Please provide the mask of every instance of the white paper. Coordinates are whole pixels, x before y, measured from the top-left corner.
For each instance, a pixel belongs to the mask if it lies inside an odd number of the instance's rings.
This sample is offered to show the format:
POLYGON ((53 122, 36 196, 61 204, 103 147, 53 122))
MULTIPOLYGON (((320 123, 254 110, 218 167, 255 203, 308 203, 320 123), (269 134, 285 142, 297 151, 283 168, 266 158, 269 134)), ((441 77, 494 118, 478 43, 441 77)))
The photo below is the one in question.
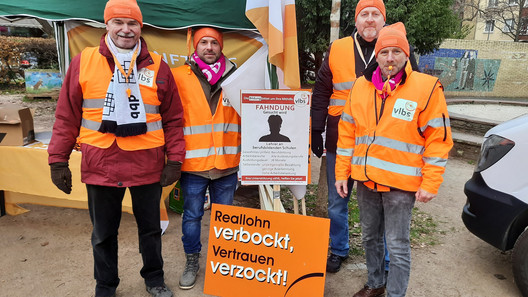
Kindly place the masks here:
POLYGON ((223 92, 223 97, 229 101, 240 116, 241 114, 241 107, 240 90, 245 89, 249 90, 256 89, 266 89, 267 87, 266 81, 270 81, 267 74, 267 68, 268 48, 265 43, 260 49, 255 52, 252 56, 224 81, 221 85, 223 92))

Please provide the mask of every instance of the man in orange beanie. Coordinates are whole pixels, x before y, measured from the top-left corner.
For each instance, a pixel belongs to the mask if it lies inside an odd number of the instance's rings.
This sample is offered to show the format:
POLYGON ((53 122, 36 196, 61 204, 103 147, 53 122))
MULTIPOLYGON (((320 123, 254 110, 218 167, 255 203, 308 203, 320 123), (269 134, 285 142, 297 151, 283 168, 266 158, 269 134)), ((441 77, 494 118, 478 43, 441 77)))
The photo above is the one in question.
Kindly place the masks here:
POLYGON ((367 284, 353 297, 367 297, 382 296, 387 290, 387 296, 405 296, 409 280, 411 264, 410 225, 415 201, 426 203, 435 197, 442 182, 449 151, 453 145, 446 103, 442 85, 436 77, 413 71, 409 64, 410 49, 403 23, 397 23, 381 29, 375 47, 376 64, 365 71, 364 76, 357 79, 344 107, 339 124, 336 164, 336 190, 341 197, 349 195, 348 179, 357 180, 357 196, 368 275, 367 284), (391 260, 387 277, 384 271, 384 235, 391 260))
POLYGON ((86 184, 90 217, 93 225, 92 240, 94 262, 95 296, 115 296, 120 280, 118 276, 118 230, 121 217, 122 201, 126 188, 130 190, 134 215, 138 226, 139 246, 143 262, 141 273, 148 291, 152 296, 169 297, 173 295, 164 281, 160 219, 160 203, 162 187, 175 183, 180 178, 182 162, 185 156, 185 146, 183 136, 183 111, 177 88, 169 67, 158 55, 148 50, 146 43, 141 37, 142 15, 136 0, 109 0, 106 5, 104 16, 107 32, 101 39, 99 46, 85 49, 71 61, 57 104, 56 119, 48 151, 52 182, 68 195, 71 191, 71 174, 68 164, 69 156, 78 139, 82 150, 81 179, 86 184))
POLYGON ((198 28, 194 33, 193 43, 195 51, 188 59, 186 64, 172 70, 177 85, 184 109, 184 123, 186 154, 182 167, 182 175, 180 180, 184 201, 182 223, 182 240, 186 258, 186 265, 179 281, 179 288, 184 289, 190 289, 194 287, 199 268, 199 260, 202 245, 200 241, 201 231, 201 221, 204 214, 204 197, 208 189, 211 203, 226 204, 232 204, 238 181, 237 175, 241 150, 241 132, 239 115, 229 102, 223 98, 221 83, 236 70, 236 66, 223 55, 223 37, 220 31, 211 27, 198 28))
MULTIPOLYGON (((347 96, 355 81, 369 67, 375 64, 374 53, 374 48, 379 32, 385 24, 386 12, 383 0, 360 0, 357 4, 355 12, 355 24, 356 30, 349 36, 334 41, 331 45, 317 75, 313 91, 311 145, 313 153, 318 157, 322 157, 324 147, 322 134, 326 129, 326 140, 325 144, 326 150, 326 160, 328 191, 328 216, 330 220, 330 252, 327 262, 327 272, 335 273, 339 270, 343 261, 348 258, 349 248, 348 204, 350 197, 341 198, 335 190, 335 164, 338 124, 347 96)), ((413 54, 410 59, 413 69, 418 70, 418 66, 413 54)), ((349 180, 348 186, 351 191, 353 184, 353 180, 349 180)))

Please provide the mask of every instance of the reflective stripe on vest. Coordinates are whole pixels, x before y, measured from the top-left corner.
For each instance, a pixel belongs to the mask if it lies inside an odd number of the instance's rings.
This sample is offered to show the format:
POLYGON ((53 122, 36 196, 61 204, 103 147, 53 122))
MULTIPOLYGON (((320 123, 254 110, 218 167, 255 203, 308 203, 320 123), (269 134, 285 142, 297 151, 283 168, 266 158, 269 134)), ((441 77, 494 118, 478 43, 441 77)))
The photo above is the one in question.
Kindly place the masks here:
POLYGON ((186 155, 182 167, 182 171, 206 171, 214 168, 219 169, 226 169, 235 167, 239 165, 240 159, 241 147, 240 143, 241 133, 240 118, 233 107, 220 96, 214 116, 212 114, 207 100, 203 91, 199 80, 193 72, 189 70, 188 65, 184 65, 172 70, 178 88, 184 111, 184 137, 186 145, 186 155))
POLYGON ((434 118, 436 119, 432 119, 424 126, 419 128, 422 133, 429 127, 436 128, 444 127, 444 125, 450 126, 450 122, 449 118, 445 119, 441 118, 434 118))
POLYGON ((428 157, 424 157, 423 159, 425 163, 426 163, 437 166, 441 167, 445 167, 447 163, 447 159, 435 157, 434 158, 428 157))
MULTIPOLYGON (((83 100, 82 108, 103 108, 104 106, 104 98, 98 99, 91 99, 87 100, 83 100)), ((156 105, 144 104, 144 106, 146 113, 154 114, 158 114, 160 113, 159 108, 160 107, 156 105)))
POLYGON ((328 114, 332 116, 339 116, 343 110, 349 93, 353 86, 356 79, 355 66, 354 39, 351 36, 335 40, 332 44, 329 56, 329 66, 332 73, 333 93, 330 98, 328 114))
POLYGON ((424 150, 424 146, 405 142, 380 136, 375 137, 364 136, 360 137, 356 137, 356 146, 362 144, 370 145, 373 144, 385 147, 391 149, 409 153, 418 154, 422 154, 424 150))
POLYGON ((92 145, 101 148, 108 148, 115 140, 121 149, 130 151, 155 148, 165 145, 163 129, 159 109, 160 102, 157 96, 157 90, 156 79, 161 62, 161 56, 150 52, 150 55, 154 63, 146 67, 146 70, 151 72, 154 78, 152 86, 141 84, 139 85, 142 98, 145 107, 147 123, 147 133, 141 135, 125 137, 117 137, 111 133, 104 133, 98 132, 102 119, 104 99, 106 96, 108 85, 113 74, 108 65, 107 58, 103 56, 99 53, 99 47, 90 47, 82 51, 81 55, 80 64, 79 83, 82 89, 83 97, 82 110, 83 110, 81 126, 79 138, 80 142, 92 145))
POLYGON ((354 149, 347 149, 341 148, 337 148, 336 150, 336 154, 338 155, 349 156, 347 157, 353 156, 354 149))
MULTIPOLYGON (((93 121, 86 119, 83 118, 81 122, 81 126, 87 129, 96 131, 100 128, 101 122, 93 121)), ((157 122, 153 122, 147 123, 147 132, 150 132, 162 129, 162 125, 161 121, 155 121, 157 122)))
POLYGON ((370 166, 394 173, 410 176, 421 177, 421 167, 417 167, 407 166, 387 161, 372 157, 364 158, 366 157, 353 157, 351 163, 354 165, 366 165, 370 166), (366 164, 365 162, 366 159, 366 164))
POLYGON ((345 121, 346 122, 354 124, 354 120, 353 117, 345 112, 344 111, 341 115, 341 120, 345 121))
MULTIPOLYGON (((211 125, 202 125, 198 126, 194 126, 184 127, 183 132, 184 130, 184 135, 191 135, 196 134, 209 133, 213 132, 213 129, 211 125)), ((233 132, 238 132, 238 134, 241 130, 240 125, 231 123, 220 123, 218 124, 214 124, 214 131, 233 132)))

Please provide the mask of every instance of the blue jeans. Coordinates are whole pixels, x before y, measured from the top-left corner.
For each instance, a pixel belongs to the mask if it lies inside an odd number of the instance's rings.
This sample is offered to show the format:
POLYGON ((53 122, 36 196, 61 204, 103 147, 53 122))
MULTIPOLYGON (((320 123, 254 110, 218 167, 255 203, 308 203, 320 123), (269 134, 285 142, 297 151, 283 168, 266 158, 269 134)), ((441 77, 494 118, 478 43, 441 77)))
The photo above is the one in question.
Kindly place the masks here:
POLYGON ((411 218, 415 200, 415 193, 392 189, 388 192, 375 192, 358 182, 357 187, 358 204, 360 212, 360 219, 362 231, 362 239, 365 250, 368 275, 367 285, 371 288, 379 288, 385 285, 384 233, 386 240, 387 248, 390 254, 390 268, 386 282, 387 297, 405 296, 409 280, 411 264, 410 231, 411 218))
MULTIPOLYGON (((122 201, 126 188, 100 186, 87 184, 88 204, 89 212, 93 227, 91 242, 92 242, 94 262, 94 277, 96 281, 96 296, 110 296, 114 294, 119 283, 118 270, 118 230, 120 225, 122 210, 122 201)), ((132 200, 133 213, 138 227, 139 247, 143 262, 143 266, 140 273, 148 287, 161 286, 164 282, 160 218, 160 201, 162 189, 159 183, 129 187, 132 200)))
POLYGON ((181 176, 180 181, 184 203, 184 210, 182 218, 182 238, 185 254, 199 253, 202 247, 200 239, 201 233, 201 221, 204 214, 204 204, 206 191, 208 187, 211 204, 215 203, 229 205, 233 204, 234 195, 237 187, 238 177, 236 173, 213 180, 196 175, 183 172, 181 176))
POLYGON ((327 151, 326 155, 327 171, 328 197, 328 216, 330 220, 330 250, 333 254, 344 257, 344 256, 348 256, 349 250, 349 236, 348 213, 348 204, 353 186, 353 179, 348 179, 348 195, 345 199, 338 195, 335 185, 335 171, 336 153, 327 151))

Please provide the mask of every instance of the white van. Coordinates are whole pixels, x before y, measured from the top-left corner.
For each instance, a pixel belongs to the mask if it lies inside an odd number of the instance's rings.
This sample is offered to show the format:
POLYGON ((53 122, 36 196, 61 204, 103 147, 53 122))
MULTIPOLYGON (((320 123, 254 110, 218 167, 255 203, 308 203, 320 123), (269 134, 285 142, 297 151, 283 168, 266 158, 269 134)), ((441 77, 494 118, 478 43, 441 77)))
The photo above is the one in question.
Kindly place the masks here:
POLYGON ((463 209, 462 218, 468 230, 478 237, 492 245, 504 251, 513 249, 512 258, 514 278, 517 285, 524 296, 528 296, 528 155, 528 114, 526 114, 495 126, 485 134, 477 166, 471 179, 465 183, 464 191, 467 197, 467 201, 463 209))

